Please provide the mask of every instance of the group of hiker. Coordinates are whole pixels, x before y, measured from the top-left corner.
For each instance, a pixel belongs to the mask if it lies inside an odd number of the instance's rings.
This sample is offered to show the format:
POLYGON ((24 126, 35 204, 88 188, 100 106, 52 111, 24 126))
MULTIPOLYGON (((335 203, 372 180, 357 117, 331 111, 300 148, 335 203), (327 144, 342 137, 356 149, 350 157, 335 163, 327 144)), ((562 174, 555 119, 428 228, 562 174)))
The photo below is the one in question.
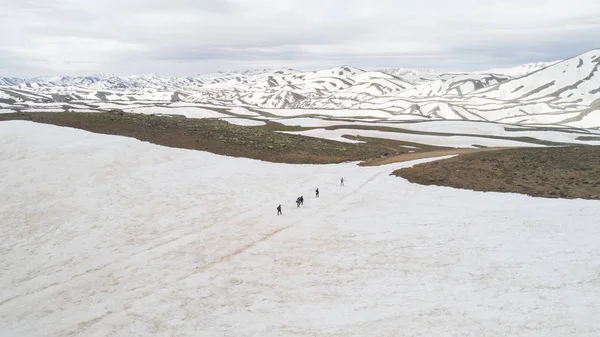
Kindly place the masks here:
MULTIPOLYGON (((301 196, 296 199, 296 203, 298 208, 304 203, 304 198, 305 197, 301 196)), ((282 207, 280 203, 277 208, 277 216, 282 215, 282 207)), ((319 198, 319 189, 318 187, 315 191, 315 197, 318 198, 319 198)), ((344 178, 342 177, 340 181, 340 186, 344 186, 344 178)))
POLYGON ((299 196, 301 197, 298 197, 296 201, 297 207, 301 206, 299 205, 303 205, 304 198, 303 197, 303 196, 299 196))

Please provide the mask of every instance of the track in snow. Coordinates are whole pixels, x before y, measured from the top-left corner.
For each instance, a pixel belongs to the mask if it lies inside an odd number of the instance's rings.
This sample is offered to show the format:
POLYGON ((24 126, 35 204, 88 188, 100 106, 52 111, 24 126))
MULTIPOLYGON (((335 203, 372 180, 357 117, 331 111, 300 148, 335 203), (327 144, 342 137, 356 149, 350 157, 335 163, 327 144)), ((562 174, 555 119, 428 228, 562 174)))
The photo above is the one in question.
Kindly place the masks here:
POLYGON ((595 336, 600 330, 596 315, 600 298, 597 289, 600 251, 598 247, 600 212, 594 201, 529 198, 521 195, 477 192, 411 184, 388 173, 409 163, 364 168, 353 164, 327 165, 294 165, 274 164, 157 146, 122 137, 93 134, 78 130, 25 122, 0 122, 0 169, 5 175, 1 181, 0 212, 0 271, 0 336, 51 336, 162 335, 185 336, 350 335, 391 336, 402 330, 405 336, 440 335, 452 331, 472 336, 491 335, 546 336, 555 335, 595 336), (302 193, 306 199, 304 207, 297 209, 293 200, 302 193), (275 207, 282 202, 284 215, 277 217, 275 207), (322 192, 319 199, 312 197, 316 187, 322 192), (340 177, 344 177, 346 186, 338 187, 340 177))

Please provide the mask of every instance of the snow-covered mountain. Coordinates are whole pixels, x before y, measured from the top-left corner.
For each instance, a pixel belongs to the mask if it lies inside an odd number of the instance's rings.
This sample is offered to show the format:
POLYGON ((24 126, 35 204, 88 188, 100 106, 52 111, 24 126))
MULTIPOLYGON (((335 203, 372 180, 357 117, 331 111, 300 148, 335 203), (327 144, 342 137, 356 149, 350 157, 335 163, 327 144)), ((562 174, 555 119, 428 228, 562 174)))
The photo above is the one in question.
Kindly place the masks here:
POLYGON ((506 68, 495 68, 480 72, 483 73, 489 73, 507 75, 513 77, 518 77, 523 76, 530 73, 547 67, 559 62, 561 61, 554 61, 552 62, 537 62, 529 63, 514 67, 506 68))
POLYGON ((222 72, 185 77, 162 77, 154 75, 142 75, 121 77, 110 74, 100 74, 83 77, 58 76, 28 79, 0 78, 0 108, 15 109, 43 104, 87 102, 143 102, 148 105, 154 102, 175 102, 200 103, 227 107, 240 106, 283 109, 377 109, 395 116, 404 115, 417 116, 427 119, 454 119, 498 121, 523 124, 540 123, 560 124, 594 117, 600 107, 600 48, 564 61, 528 64, 514 68, 468 73, 445 73, 428 70, 393 69, 367 71, 349 66, 344 66, 310 72, 302 72, 291 69, 257 70, 238 72, 222 72))

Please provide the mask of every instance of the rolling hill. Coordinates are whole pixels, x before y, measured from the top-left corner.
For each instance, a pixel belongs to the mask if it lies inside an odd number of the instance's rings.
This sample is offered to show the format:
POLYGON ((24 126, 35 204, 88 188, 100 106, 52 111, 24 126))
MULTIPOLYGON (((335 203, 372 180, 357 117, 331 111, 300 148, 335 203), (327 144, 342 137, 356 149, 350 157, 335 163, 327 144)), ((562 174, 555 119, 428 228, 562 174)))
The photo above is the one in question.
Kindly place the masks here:
POLYGON ((380 110, 397 117, 418 118, 429 120, 480 120, 516 124, 541 125, 560 125, 593 128, 600 127, 600 77, 597 72, 600 65, 600 48, 563 61, 544 63, 532 63, 514 68, 467 73, 445 73, 426 70, 390 69, 371 71, 345 66, 310 72, 302 72, 291 69, 258 70, 204 74, 188 77, 162 77, 154 75, 144 75, 121 77, 110 74, 100 74, 82 77, 58 76, 27 79, 0 78, 0 109, 7 111, 55 108, 78 110, 94 103, 99 110, 105 109, 107 103, 148 106, 178 102, 224 107, 252 107, 257 109, 380 110))

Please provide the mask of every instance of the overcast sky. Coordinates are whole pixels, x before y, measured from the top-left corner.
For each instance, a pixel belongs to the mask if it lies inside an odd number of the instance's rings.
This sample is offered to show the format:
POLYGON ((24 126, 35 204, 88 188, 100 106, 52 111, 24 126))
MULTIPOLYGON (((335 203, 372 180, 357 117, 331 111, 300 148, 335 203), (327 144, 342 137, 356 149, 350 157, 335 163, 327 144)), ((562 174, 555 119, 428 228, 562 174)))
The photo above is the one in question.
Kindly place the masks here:
POLYGON ((201 72, 262 68, 290 67, 300 70, 312 70, 341 65, 351 65, 369 69, 381 67, 429 68, 445 70, 482 70, 490 68, 511 66, 534 61, 550 61, 567 58, 600 47, 600 0, 309 0, 0 0, 0 76, 28 77, 42 75, 82 75, 108 72, 123 75, 150 73, 167 76, 191 76, 201 72))

